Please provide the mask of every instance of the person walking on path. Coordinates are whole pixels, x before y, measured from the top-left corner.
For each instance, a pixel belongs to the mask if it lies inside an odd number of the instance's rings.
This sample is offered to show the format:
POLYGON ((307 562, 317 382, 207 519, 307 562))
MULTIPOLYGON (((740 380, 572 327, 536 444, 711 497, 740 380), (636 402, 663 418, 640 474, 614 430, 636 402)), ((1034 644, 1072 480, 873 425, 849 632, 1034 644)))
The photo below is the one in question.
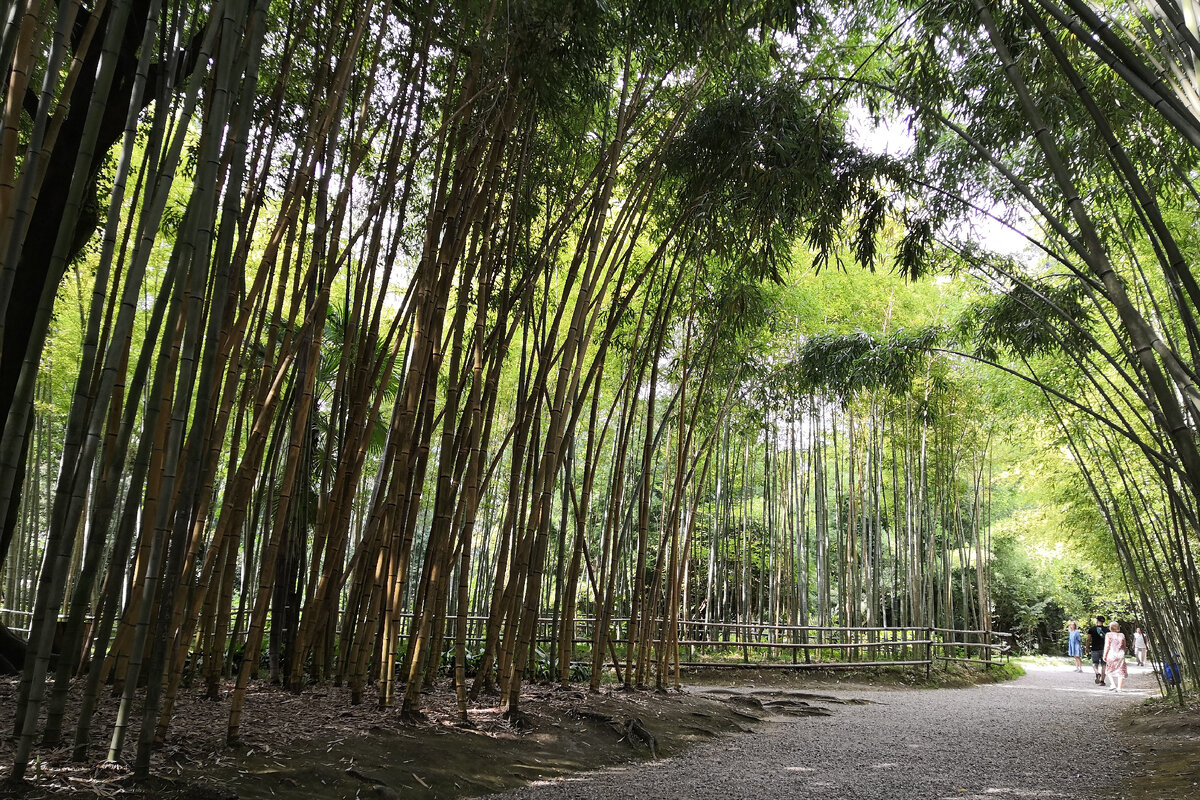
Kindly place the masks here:
POLYGON ((1140 627, 1135 629, 1134 638, 1134 647, 1136 659, 1139 666, 1145 666, 1147 655, 1148 646, 1147 639, 1140 627))
POLYGON ((1082 634, 1074 620, 1069 623, 1068 655, 1074 659, 1076 673, 1082 672, 1082 663, 1083 649, 1082 634))
POLYGON ((1114 620, 1109 626, 1109 632, 1105 638, 1104 652, 1102 656, 1107 674, 1112 677, 1113 686, 1109 689, 1121 693, 1127 674, 1125 655, 1126 640, 1118 622, 1114 620))
POLYGON ((1096 624, 1090 627, 1088 633, 1088 643, 1091 661, 1095 675, 1095 684, 1104 685, 1105 680, 1104 661, 1103 656, 1107 631, 1105 626, 1106 618, 1102 615, 1096 615, 1096 624))

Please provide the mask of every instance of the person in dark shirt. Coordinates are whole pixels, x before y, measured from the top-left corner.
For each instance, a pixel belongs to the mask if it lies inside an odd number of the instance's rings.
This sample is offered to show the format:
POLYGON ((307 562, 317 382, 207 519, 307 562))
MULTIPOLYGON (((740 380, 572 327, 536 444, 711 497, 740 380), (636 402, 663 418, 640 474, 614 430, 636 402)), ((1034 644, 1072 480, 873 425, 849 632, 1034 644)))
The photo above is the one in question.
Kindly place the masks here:
POLYGON ((1100 685, 1105 684, 1105 674, 1103 656, 1105 644, 1105 637, 1108 632, 1106 625, 1106 618, 1102 615, 1096 615, 1096 624, 1090 627, 1088 631, 1088 642, 1091 661, 1095 675, 1095 684, 1100 685))

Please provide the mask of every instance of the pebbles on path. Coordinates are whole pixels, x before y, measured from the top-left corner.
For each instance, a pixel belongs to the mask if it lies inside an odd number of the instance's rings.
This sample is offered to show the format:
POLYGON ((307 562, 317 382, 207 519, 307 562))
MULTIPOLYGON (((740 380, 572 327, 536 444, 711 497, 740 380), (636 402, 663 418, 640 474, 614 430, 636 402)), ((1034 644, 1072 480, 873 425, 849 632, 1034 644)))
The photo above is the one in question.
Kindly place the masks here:
POLYGON ((962 689, 879 690, 867 688, 831 690, 821 686, 822 694, 875 701, 864 705, 837 705, 830 717, 798 717, 759 726, 755 732, 705 744, 675 758, 632 764, 548 781, 491 797, 500 800, 612 799, 617 798, 788 800, 810 794, 824 799, 957 799, 1114 797, 1113 784, 1133 769, 1114 725, 1123 710, 1158 692, 1151 670, 1131 665, 1123 694, 1095 685, 1090 668, 1081 673, 1060 665, 1033 665, 1017 680, 962 689), (1094 775, 1106 776, 1099 785, 1094 775))

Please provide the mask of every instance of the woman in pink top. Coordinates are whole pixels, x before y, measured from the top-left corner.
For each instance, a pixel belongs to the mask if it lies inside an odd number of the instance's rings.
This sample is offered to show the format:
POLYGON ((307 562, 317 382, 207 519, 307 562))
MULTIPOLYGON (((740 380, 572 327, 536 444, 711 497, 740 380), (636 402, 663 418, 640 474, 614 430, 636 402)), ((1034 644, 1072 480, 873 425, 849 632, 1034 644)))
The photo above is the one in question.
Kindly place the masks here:
POLYGON ((1127 669, 1125 659, 1125 636, 1120 630, 1120 624, 1114 620, 1109 625, 1110 632, 1106 634, 1103 658, 1106 664, 1106 674, 1112 677, 1114 684, 1110 689, 1121 693, 1127 674, 1127 669))

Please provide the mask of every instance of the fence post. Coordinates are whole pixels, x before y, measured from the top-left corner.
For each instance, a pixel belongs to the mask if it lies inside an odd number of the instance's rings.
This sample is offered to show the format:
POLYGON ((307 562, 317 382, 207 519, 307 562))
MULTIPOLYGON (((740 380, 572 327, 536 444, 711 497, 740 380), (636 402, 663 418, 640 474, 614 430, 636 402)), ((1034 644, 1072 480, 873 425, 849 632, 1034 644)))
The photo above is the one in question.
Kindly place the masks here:
POLYGON ((932 661, 932 654, 933 646, 932 642, 933 634, 933 629, 931 627, 926 629, 925 659, 926 661, 925 667, 926 681, 930 680, 930 672, 932 661))

